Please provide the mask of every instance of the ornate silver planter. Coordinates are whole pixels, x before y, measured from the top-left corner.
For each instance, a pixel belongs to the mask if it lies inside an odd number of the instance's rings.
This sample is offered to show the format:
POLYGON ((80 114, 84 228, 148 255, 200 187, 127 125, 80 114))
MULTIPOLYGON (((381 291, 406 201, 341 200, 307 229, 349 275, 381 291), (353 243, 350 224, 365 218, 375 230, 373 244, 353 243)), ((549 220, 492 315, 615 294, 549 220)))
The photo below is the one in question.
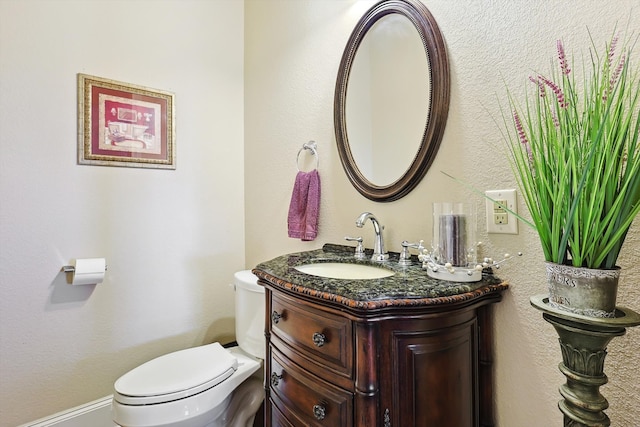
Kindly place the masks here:
POLYGON ((615 318, 615 309, 620 272, 620 268, 608 269, 593 269, 563 265, 547 262, 546 266, 549 291, 549 304, 553 307, 579 315, 602 318, 615 318))

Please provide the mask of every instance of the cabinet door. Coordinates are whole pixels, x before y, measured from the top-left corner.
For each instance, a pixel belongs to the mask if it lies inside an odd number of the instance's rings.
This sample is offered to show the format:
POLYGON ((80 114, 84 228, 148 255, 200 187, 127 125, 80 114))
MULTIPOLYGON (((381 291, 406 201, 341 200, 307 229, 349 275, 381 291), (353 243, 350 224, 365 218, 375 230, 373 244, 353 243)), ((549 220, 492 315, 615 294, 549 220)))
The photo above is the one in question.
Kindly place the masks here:
POLYGON ((439 329, 430 330, 416 321, 395 324, 390 328, 385 328, 382 338, 383 343, 389 346, 389 351, 381 351, 382 385, 381 395, 382 401, 381 416, 389 420, 391 427, 415 426, 420 427, 476 427, 478 422, 477 395, 477 324, 475 317, 463 323, 439 329))

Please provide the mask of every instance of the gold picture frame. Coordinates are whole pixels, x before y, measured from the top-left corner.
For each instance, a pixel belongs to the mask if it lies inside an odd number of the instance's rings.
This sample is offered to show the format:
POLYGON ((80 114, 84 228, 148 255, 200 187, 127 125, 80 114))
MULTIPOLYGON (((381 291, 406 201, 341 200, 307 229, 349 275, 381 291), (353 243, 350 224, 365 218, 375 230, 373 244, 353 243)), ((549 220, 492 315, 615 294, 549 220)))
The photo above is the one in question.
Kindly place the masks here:
POLYGON ((176 169, 175 124, 175 105, 174 94, 169 92, 79 73, 78 78, 78 163, 84 165, 114 166, 165 169, 176 169))

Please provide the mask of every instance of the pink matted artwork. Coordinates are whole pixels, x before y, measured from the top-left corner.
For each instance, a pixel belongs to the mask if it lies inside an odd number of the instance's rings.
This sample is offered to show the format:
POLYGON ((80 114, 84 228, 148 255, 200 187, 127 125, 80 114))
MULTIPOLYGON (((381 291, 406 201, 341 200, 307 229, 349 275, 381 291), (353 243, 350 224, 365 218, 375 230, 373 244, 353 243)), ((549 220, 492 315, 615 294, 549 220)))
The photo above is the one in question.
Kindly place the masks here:
POLYGON ((169 169, 175 169, 174 95, 168 92, 78 73, 78 106, 79 113, 78 164, 169 169))

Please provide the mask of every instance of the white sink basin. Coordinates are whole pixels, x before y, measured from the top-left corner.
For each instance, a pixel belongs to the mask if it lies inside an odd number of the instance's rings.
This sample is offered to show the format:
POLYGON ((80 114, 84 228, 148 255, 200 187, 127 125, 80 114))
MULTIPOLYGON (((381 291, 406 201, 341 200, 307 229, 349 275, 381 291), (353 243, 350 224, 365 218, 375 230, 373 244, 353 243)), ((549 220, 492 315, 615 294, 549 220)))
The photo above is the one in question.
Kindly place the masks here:
POLYGON ((303 273, 320 277, 340 279, 376 279, 394 276, 394 272, 380 267, 369 265, 346 263, 331 262, 327 263, 316 263, 301 265, 293 268, 303 273))

